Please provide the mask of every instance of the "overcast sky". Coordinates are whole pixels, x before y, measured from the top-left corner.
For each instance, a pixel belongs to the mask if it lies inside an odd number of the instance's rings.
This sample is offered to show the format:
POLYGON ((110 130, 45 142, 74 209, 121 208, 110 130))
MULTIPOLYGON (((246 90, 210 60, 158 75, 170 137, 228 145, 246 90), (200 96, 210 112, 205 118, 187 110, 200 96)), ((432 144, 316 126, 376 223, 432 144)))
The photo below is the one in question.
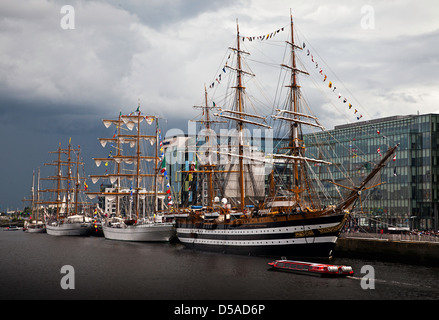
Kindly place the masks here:
MULTIPOLYGON (((60 10, 67 2, 59 0, 1 0, 0 8, 0 210, 23 208, 22 199, 30 194, 32 172, 51 160, 47 152, 56 150, 59 142, 66 146, 70 136, 74 145, 81 145, 85 162, 99 155, 97 150, 101 148, 97 138, 112 136, 102 124, 101 119, 115 117, 120 113, 134 111, 140 98, 143 112, 166 118, 165 131, 176 127, 187 132, 187 121, 195 116, 192 106, 202 102, 204 85, 212 82, 216 76, 229 46, 233 45, 238 17, 242 36, 259 36, 289 25, 290 8, 292 9, 298 37, 307 43, 315 58, 344 93, 362 109, 364 120, 399 114, 431 113, 439 110, 439 4, 433 0, 366 1, 230 0, 123 0, 95 1, 75 0, 68 2, 75 10, 74 29, 62 29, 60 21, 67 15, 60 10)), ((303 88, 309 104, 313 104, 327 128, 334 127, 336 118, 344 123, 356 121, 352 115, 334 116, 334 105, 326 92, 317 96, 327 88, 317 86, 308 92, 303 88)), ((309 59, 302 55, 303 67, 310 67, 309 59)))

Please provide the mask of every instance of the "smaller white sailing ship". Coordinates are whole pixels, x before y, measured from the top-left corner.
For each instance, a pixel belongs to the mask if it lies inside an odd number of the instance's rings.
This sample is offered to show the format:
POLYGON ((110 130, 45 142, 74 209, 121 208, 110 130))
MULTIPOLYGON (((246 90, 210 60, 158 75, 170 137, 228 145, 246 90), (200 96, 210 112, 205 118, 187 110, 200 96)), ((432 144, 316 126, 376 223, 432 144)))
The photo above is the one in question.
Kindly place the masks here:
POLYGON ((91 175, 92 182, 96 183, 99 179, 108 179, 111 187, 105 188, 99 192, 86 192, 91 199, 99 195, 105 203, 106 211, 106 218, 102 225, 102 228, 105 238, 112 240, 131 241, 163 242, 170 241, 175 235, 174 220, 172 216, 159 212, 159 203, 162 208, 166 194, 163 190, 163 178, 158 176, 160 158, 158 156, 158 141, 159 133, 157 117, 143 115, 139 106, 136 111, 128 115, 120 114, 117 120, 102 120, 107 128, 113 125, 117 126, 112 138, 99 139, 103 148, 108 144, 116 151, 111 150, 107 158, 94 158, 96 165, 100 166, 103 162, 107 168, 109 162, 113 164, 114 173, 108 173, 108 168, 104 175, 91 175), (142 134, 141 122, 145 121, 147 128, 156 123, 155 135, 142 134), (135 128, 138 134, 126 134, 135 128))
POLYGON ((62 220, 52 221, 46 225, 47 233, 51 235, 60 236, 85 236, 89 234, 90 230, 91 223, 91 219, 83 215, 73 215, 69 216, 62 220))
POLYGON ((49 205, 53 214, 46 216, 46 231, 49 235, 62 236, 84 236, 89 234, 91 226, 92 219, 84 214, 84 207, 87 203, 79 201, 81 181, 85 179, 79 176, 79 168, 84 165, 80 160, 80 146, 76 149, 72 148, 70 141, 67 149, 62 149, 60 145, 57 151, 50 153, 58 153, 58 158, 51 163, 45 165, 53 165, 57 167, 57 172, 56 176, 52 176, 45 179, 55 181, 57 188, 41 190, 40 192, 54 193, 56 196, 56 201, 43 201, 40 203, 49 205), (77 161, 71 160, 72 153, 77 154, 77 161), (76 179, 72 174, 72 167, 76 167, 76 179))
POLYGON ((109 218, 103 226, 104 236, 108 239, 114 240, 148 242, 166 242, 171 240, 174 235, 174 222, 166 222, 163 215, 152 218, 143 219, 135 223, 131 223, 121 218, 117 217, 109 218))
POLYGON ((46 231, 46 226, 44 222, 40 220, 34 220, 30 222, 25 222, 24 227, 24 231, 30 233, 45 233, 46 231))
POLYGON ((46 227, 44 222, 40 219, 39 214, 39 188, 40 174, 40 170, 38 170, 38 177, 37 190, 35 193, 34 183, 35 185, 35 172, 33 172, 32 187, 31 191, 32 195, 31 201, 32 203, 32 215, 29 220, 24 222, 24 231, 30 233, 42 233, 46 232, 46 227))

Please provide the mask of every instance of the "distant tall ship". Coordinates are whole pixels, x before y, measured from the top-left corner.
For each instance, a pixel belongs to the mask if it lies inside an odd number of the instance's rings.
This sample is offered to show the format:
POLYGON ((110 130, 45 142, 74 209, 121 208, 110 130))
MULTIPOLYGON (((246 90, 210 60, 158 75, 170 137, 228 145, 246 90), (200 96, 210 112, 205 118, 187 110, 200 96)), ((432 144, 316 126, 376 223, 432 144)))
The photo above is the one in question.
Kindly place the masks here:
POLYGON ((52 188, 40 190, 39 192, 54 195, 54 199, 41 201, 38 203, 47 205, 46 222, 46 231, 49 235, 60 236, 84 236, 89 234, 91 226, 91 218, 86 215, 85 208, 89 203, 78 200, 82 192, 82 188, 85 178, 80 176, 80 168, 84 168, 80 156, 80 147, 73 148, 70 140, 67 148, 62 148, 60 143, 58 150, 50 153, 58 155, 53 162, 44 164, 56 167, 56 174, 41 180, 48 180, 55 184, 52 188))
POLYGON ((102 227, 105 238, 112 240, 131 241, 164 242, 171 240, 175 235, 175 231, 173 217, 167 215, 162 211, 166 194, 163 190, 163 176, 159 176, 159 121, 158 117, 145 115, 140 111, 140 104, 136 111, 128 115, 120 114, 118 118, 113 120, 103 120, 104 125, 108 128, 112 125, 116 128, 112 138, 99 138, 102 147, 110 146, 111 149, 107 158, 93 158, 98 168, 103 162, 106 169, 104 175, 91 175, 92 182, 96 183, 99 179, 107 180, 107 187, 102 186, 100 192, 86 192, 92 198, 98 195, 102 202, 106 204, 105 218, 102 227), (113 170, 111 174, 108 169, 113 170), (133 130, 133 134, 128 134, 133 130))
POLYGON ((305 145, 303 141, 302 126, 318 128, 324 130, 316 117, 300 107, 304 105, 298 101, 302 97, 297 80, 298 75, 305 72, 296 67, 296 51, 303 48, 295 44, 293 22, 291 15, 291 38, 286 41, 290 58, 288 62, 281 67, 289 73, 287 87, 288 91, 284 107, 277 108, 272 116, 274 121, 281 121, 280 126, 286 130, 287 143, 283 153, 255 157, 249 150, 249 144, 244 140, 246 126, 268 127, 264 117, 249 112, 244 99, 246 92, 244 85, 244 76, 252 76, 251 72, 244 70, 242 56, 250 54, 241 48, 242 37, 237 26, 236 47, 231 49, 236 57, 236 66, 225 66, 237 75, 233 88, 235 92, 230 108, 222 108, 216 115, 234 124, 237 134, 237 147, 227 152, 215 149, 209 153, 224 154, 237 160, 234 165, 225 166, 222 173, 214 173, 216 168, 208 163, 200 170, 210 177, 208 185, 209 205, 194 209, 179 209, 180 217, 176 219, 177 237, 186 247, 201 250, 237 254, 271 256, 306 257, 330 257, 340 233, 348 218, 351 210, 363 190, 369 188, 372 180, 391 158, 398 146, 389 148, 368 175, 356 186, 349 191, 334 205, 324 205, 318 198, 319 194, 315 189, 318 175, 311 175, 311 166, 332 166, 332 163, 321 158, 312 158, 305 156, 305 145), (272 165, 281 164, 284 169, 284 177, 276 176, 274 170, 270 175, 270 189, 267 195, 261 194, 254 170, 260 162, 272 165), (222 174, 224 202, 214 201, 212 177, 217 177, 222 174))
POLYGON ((31 193, 31 199, 29 200, 24 199, 31 202, 31 216, 28 221, 25 221, 24 226, 24 231, 31 233, 42 233, 46 232, 46 227, 44 222, 40 215, 40 210, 39 203, 40 201, 39 194, 40 170, 38 170, 37 185, 37 190, 35 190, 35 172, 33 172, 32 186, 31 193))

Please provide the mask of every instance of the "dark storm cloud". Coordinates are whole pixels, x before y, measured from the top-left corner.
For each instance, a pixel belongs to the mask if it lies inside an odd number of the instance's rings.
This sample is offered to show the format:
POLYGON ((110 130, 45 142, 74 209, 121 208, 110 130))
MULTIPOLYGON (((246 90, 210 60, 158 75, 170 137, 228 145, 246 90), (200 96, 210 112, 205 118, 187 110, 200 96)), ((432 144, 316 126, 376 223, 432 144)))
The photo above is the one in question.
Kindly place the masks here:
POLYGON ((120 8, 129 12, 137 16, 142 23, 153 28, 157 29, 170 27, 177 22, 190 19, 202 13, 209 12, 214 12, 221 8, 227 7, 232 3, 236 4, 236 0, 215 0, 211 1, 199 0, 162 0, 146 1, 148 2, 131 0, 126 1, 114 0, 103 1, 102 2, 111 4, 116 7, 120 8))

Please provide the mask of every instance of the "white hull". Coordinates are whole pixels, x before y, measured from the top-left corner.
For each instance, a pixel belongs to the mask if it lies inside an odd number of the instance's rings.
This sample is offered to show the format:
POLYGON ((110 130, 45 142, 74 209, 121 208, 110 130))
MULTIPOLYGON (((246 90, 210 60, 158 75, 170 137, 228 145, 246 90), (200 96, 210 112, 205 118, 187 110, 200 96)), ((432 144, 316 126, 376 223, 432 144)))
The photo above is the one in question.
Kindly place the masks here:
POLYGON ((261 256, 330 257, 342 228, 346 222, 347 214, 343 213, 312 218, 303 218, 299 216, 290 216, 299 218, 281 221, 274 219, 270 221, 264 220, 258 222, 259 217, 251 223, 230 224, 224 223, 218 223, 214 229, 210 222, 183 220, 177 221, 177 237, 186 247, 200 250, 238 254, 261 256))
POLYGON ((111 240, 130 241, 157 242, 168 242, 174 237, 175 233, 174 224, 172 223, 152 223, 148 224, 133 225, 122 227, 115 227, 103 226, 104 237, 111 240))
POLYGON ((45 226, 43 227, 28 227, 25 231, 29 233, 42 233, 46 232, 46 228, 45 226))
POLYGON ((56 225, 46 225, 46 230, 47 234, 51 235, 60 236, 84 236, 88 234, 89 232, 90 227, 90 223, 82 223, 76 222, 78 223, 67 223, 56 225))

